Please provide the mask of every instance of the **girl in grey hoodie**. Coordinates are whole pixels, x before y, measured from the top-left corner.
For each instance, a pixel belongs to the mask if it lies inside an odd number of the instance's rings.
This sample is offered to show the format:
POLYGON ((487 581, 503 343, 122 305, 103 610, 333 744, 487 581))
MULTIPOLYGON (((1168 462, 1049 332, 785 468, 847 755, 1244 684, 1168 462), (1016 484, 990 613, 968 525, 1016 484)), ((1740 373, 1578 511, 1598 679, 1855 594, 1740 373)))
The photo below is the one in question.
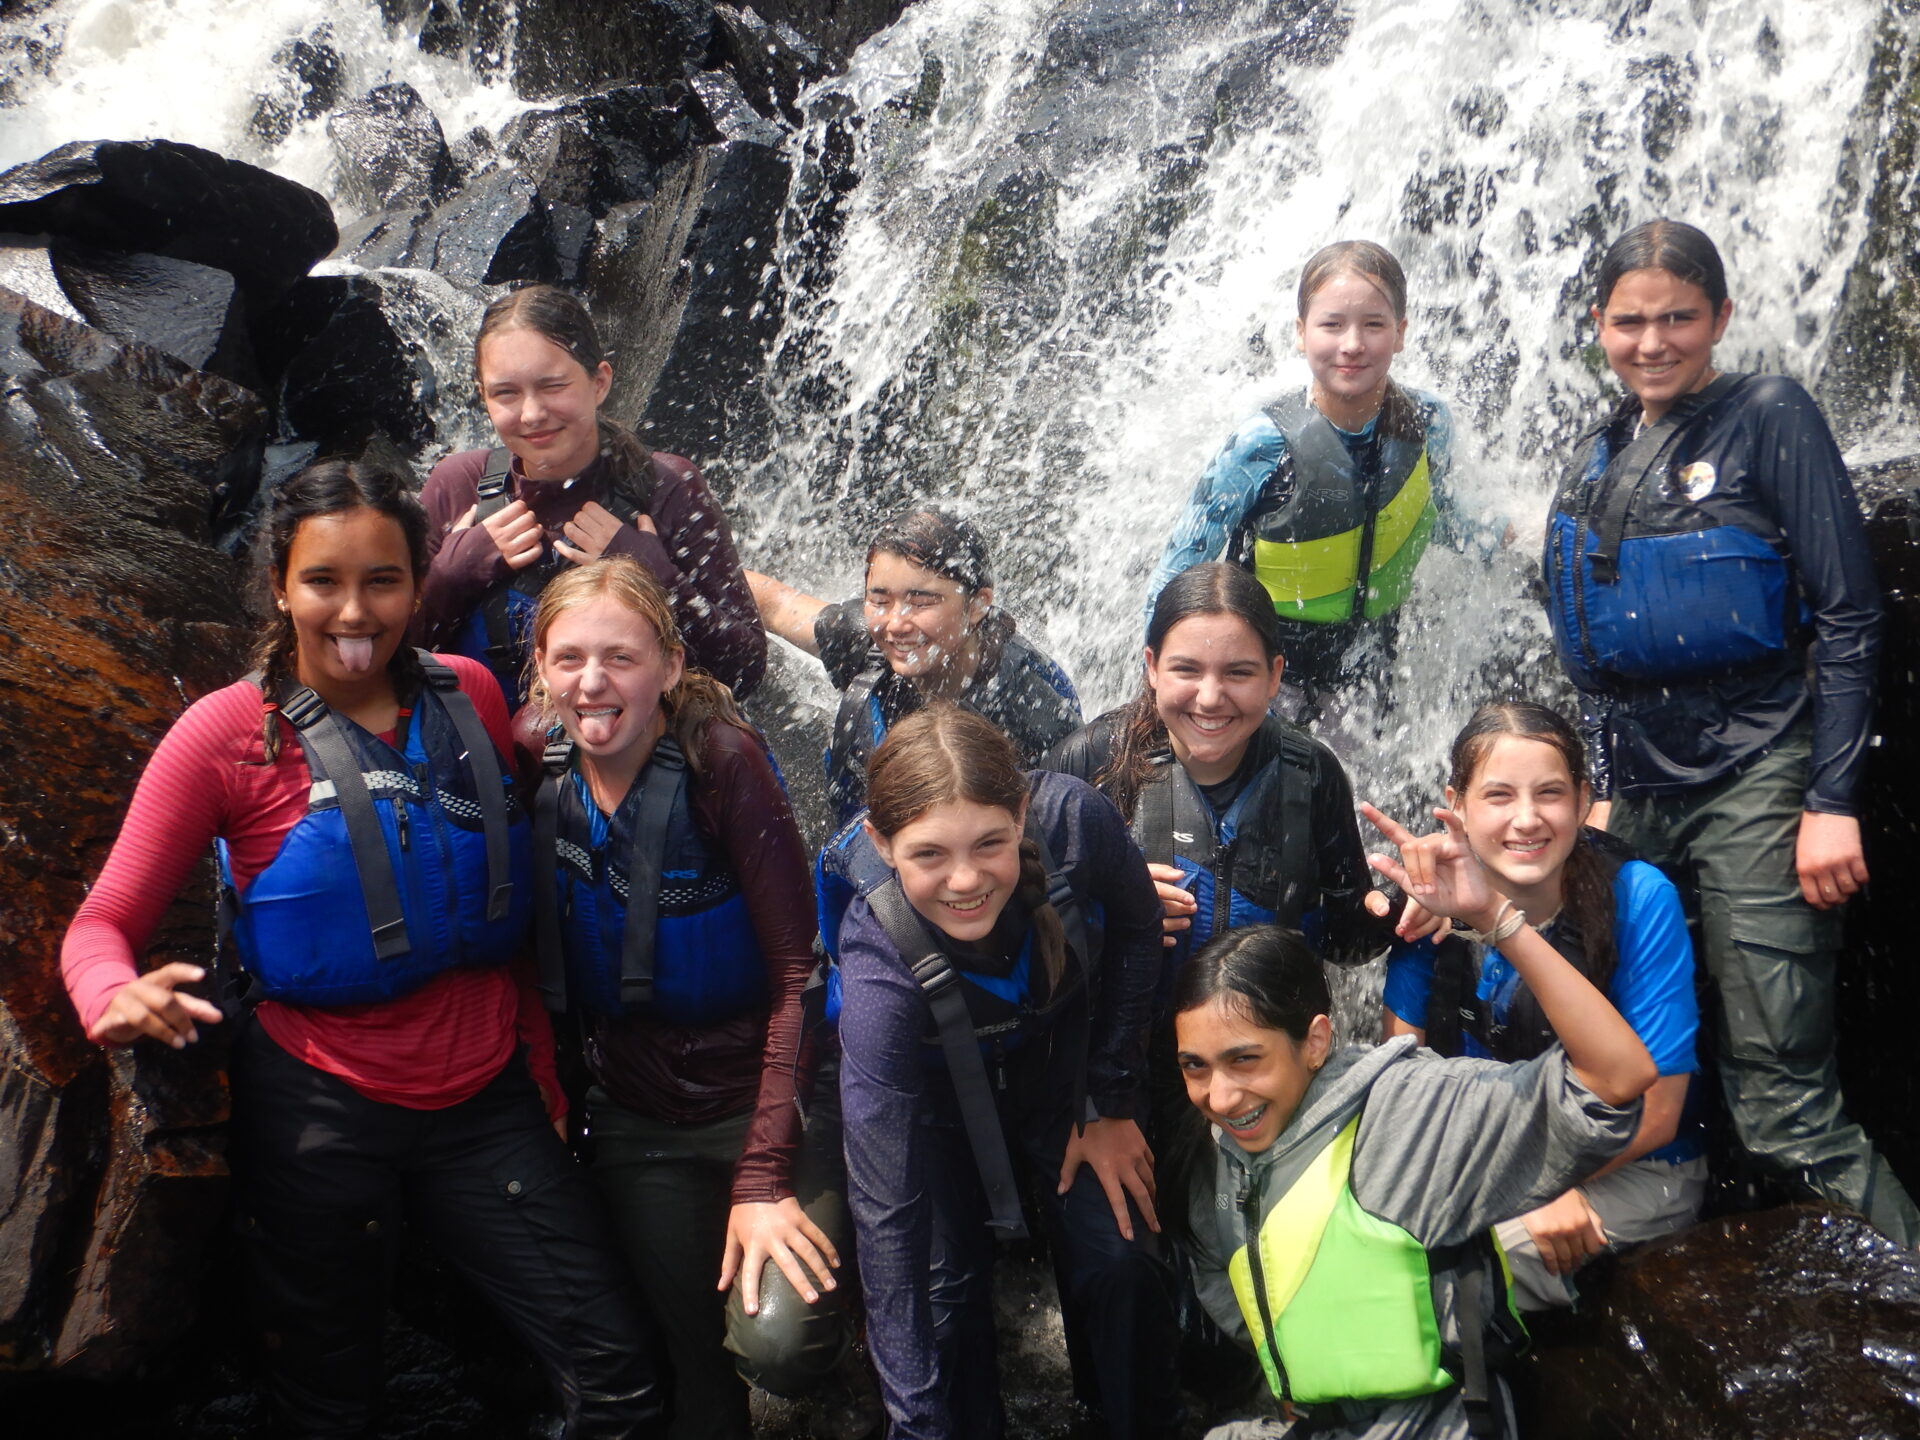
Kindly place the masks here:
POLYGON ((1317 958, 1298 933, 1265 926, 1236 930, 1210 944, 1177 976, 1173 998, 1179 1065, 1198 1118, 1212 1130, 1211 1162, 1188 1163, 1188 1223, 1197 1293, 1216 1322, 1255 1351, 1290 1420, 1276 1429, 1231 1428, 1215 1435, 1343 1436, 1356 1440, 1452 1440, 1513 1434, 1511 1406, 1491 1367, 1519 1332, 1508 1302, 1506 1266, 1489 1233, 1494 1224, 1546 1202, 1630 1143, 1656 1069, 1644 1046, 1601 994, 1491 888, 1450 811, 1437 811, 1447 829, 1418 840, 1385 816, 1371 816, 1402 852, 1400 863, 1372 856, 1372 862, 1429 910, 1498 940, 1537 996, 1562 1045, 1522 1065, 1437 1057, 1403 1036, 1377 1048, 1333 1048, 1328 989, 1317 958))

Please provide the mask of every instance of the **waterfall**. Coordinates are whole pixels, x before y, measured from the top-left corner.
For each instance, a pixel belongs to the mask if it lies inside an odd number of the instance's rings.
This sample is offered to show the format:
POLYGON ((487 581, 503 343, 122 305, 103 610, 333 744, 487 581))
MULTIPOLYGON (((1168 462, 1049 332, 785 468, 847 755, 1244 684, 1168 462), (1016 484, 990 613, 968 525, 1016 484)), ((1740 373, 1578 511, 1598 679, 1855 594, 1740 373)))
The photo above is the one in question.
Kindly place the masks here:
POLYGON ((1305 257, 1334 238, 1375 238, 1397 252, 1411 282, 1410 336, 1395 377, 1449 397, 1456 421, 1455 484, 1465 515, 1510 519, 1519 538, 1492 558, 1430 551, 1409 606, 1388 741, 1356 763, 1356 787, 1389 807, 1434 796, 1444 745, 1474 702, 1513 688, 1562 700, 1539 603, 1528 594, 1555 461, 1611 389, 1586 316, 1600 250, 1631 224, 1663 213, 1697 222, 1722 244, 1737 307, 1722 367, 1779 369, 1811 383, 1864 222, 1854 136, 1881 7, 1859 0, 1823 5, 1496 0, 1183 0, 924 0, 809 97, 808 169, 793 197, 785 262, 797 300, 769 377, 775 439, 749 467, 746 551, 775 574, 835 599, 853 593, 872 521, 913 496, 945 497, 982 523, 996 548, 1001 598, 1077 680, 1090 715, 1125 699, 1137 682, 1144 585, 1193 482, 1234 425, 1308 377, 1293 345, 1294 283, 1305 257), (823 219, 841 228, 824 260, 818 238, 823 219))

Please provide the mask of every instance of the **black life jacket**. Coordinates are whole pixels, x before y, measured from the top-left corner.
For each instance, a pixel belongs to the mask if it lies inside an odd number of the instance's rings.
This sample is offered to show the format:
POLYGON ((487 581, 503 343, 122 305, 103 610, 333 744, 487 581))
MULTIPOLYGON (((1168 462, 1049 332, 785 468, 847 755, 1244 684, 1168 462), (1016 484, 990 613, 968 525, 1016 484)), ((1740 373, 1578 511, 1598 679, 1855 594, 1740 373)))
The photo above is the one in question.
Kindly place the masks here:
POLYGON ((1200 788, 1168 750, 1154 756, 1154 769, 1137 797, 1130 831, 1148 862, 1178 867, 1187 877, 1198 905, 1191 929, 1169 956, 1175 967, 1216 933, 1253 924, 1272 923, 1306 929, 1320 902, 1312 827, 1313 742, 1295 726, 1268 715, 1251 742, 1265 757, 1255 756, 1259 768, 1222 816, 1215 816, 1200 788))
MULTIPOLYGON (((1490 1057, 1510 1064, 1532 1059, 1554 1045, 1558 1038, 1524 979, 1518 981, 1503 1022, 1494 1018, 1492 1003, 1477 996, 1485 949, 1454 935, 1437 945, 1433 980, 1425 1029, 1427 1046, 1442 1055, 1455 1056, 1466 1054, 1466 1040, 1470 1035, 1490 1057)), ((1603 994, 1607 992, 1617 960, 1617 951, 1608 946, 1605 964, 1591 954, 1574 916, 1565 909, 1541 934, 1603 994)), ((1620 869, 1636 852, 1612 835, 1585 826, 1581 839, 1601 865, 1610 905, 1620 869)))
MULTIPOLYGON (((1061 667, 1012 630, 1009 623, 991 672, 969 684, 956 702, 991 722, 1011 739, 1025 764, 1034 761, 1079 720, 1079 700, 1072 684, 1061 667), (1060 725, 1063 715, 1070 717, 1063 730, 1060 725)), ((845 689, 835 717, 831 743, 824 758, 829 798, 837 823, 844 823, 864 808, 867 765, 893 722, 914 709, 907 682, 894 676, 877 646, 845 689)))

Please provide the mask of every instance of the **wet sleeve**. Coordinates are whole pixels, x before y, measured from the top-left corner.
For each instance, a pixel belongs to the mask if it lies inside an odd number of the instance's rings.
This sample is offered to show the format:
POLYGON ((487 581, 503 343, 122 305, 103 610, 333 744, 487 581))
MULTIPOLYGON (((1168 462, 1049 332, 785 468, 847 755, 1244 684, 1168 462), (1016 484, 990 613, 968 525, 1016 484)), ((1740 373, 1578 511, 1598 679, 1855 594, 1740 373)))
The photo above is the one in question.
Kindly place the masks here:
POLYGON ((141 972, 138 958, 159 921, 226 824, 236 728, 259 716, 256 692, 250 714, 244 699, 222 690, 192 706, 160 741, 139 780, 123 823, 99 877, 87 895, 62 941, 62 974, 83 1026, 93 1025, 117 991, 141 972))
POLYGON ((1476 1059, 1445 1059, 1420 1051, 1388 1069, 1372 1088, 1356 1145, 1353 1182, 1355 1196, 1369 1213, 1406 1229, 1428 1247, 1459 1243, 1499 1222, 1542 1205, 1592 1173, 1629 1145, 1639 1121, 1641 1101, 1620 1108, 1603 1102, 1580 1082, 1557 1043, 1538 1058, 1516 1065, 1476 1059))
POLYGON ((1697 1070, 1696 1043, 1699 1021, 1693 952, 1677 890, 1656 868, 1638 861, 1624 866, 1616 886, 1615 936, 1618 959, 1608 990, 1616 1008, 1641 1039, 1662 1076, 1692 1074, 1697 1070))
POLYGON ((766 636, 740 561, 726 516, 697 467, 676 457, 655 456, 654 464, 660 476, 649 511, 658 534, 624 524, 608 547, 610 552, 626 554, 648 569, 667 589, 692 662, 745 698, 765 675, 766 636))
POLYGON ((1243 425, 1217 453, 1197 483, 1171 533, 1162 556, 1148 584, 1142 630, 1149 623, 1158 594, 1172 578, 1195 564, 1222 557, 1232 532, 1248 512, 1285 452, 1285 440, 1264 414, 1243 425))
POLYGON ((921 1038, 932 1026, 924 997, 861 899, 851 901, 841 929, 841 1087, 849 1201, 854 1219, 870 1349, 894 1436, 907 1440, 942 1440, 950 1434, 941 1394, 928 1277, 933 1205, 926 1188, 925 1129, 916 1124, 924 1076, 921 1038))
POLYGON ((864 619, 863 600, 857 598, 827 605, 815 616, 814 635, 820 658, 834 687, 843 690, 867 663, 872 640, 864 619))
POLYGON ((1436 951, 1431 938, 1410 943, 1398 941, 1389 952, 1382 1002, 1398 1019, 1425 1031, 1436 964, 1436 951))
POLYGON ((423 588, 420 614, 415 629, 415 638, 432 648, 447 644, 496 580, 509 572, 489 534, 477 524, 455 532, 453 527, 477 501, 477 484, 490 451, 460 452, 441 461, 432 471, 420 495, 428 516, 429 569, 423 588))
POLYGON ((1145 1045, 1147 1026, 1164 959, 1161 904, 1142 855, 1114 806, 1089 786, 1076 786, 1077 825, 1081 833, 1094 896, 1104 908, 1105 938, 1100 992, 1090 1037, 1087 1085, 1089 1099, 1102 1117, 1144 1119, 1145 1045))
POLYGON ((1746 410, 1753 428, 1753 480, 1787 542, 1803 598, 1813 615, 1812 688, 1814 715, 1813 753, 1804 809, 1853 816, 1872 723, 1883 609, 1858 501, 1830 430, 1812 398, 1796 383, 1772 376, 1746 410))
POLYGON ((1316 773, 1312 812, 1324 928, 1323 958, 1338 964, 1358 964, 1370 958, 1393 941, 1391 923, 1367 912, 1363 901, 1374 885, 1359 834, 1357 812, 1350 782, 1341 764, 1324 746, 1316 747, 1316 773))
POLYGON ((754 1113, 733 1179, 732 1198, 734 1204, 778 1201, 794 1193, 792 1183, 801 1137, 796 1095, 811 1092, 811 1056, 802 1064, 802 994, 813 968, 814 910, 807 853, 786 796, 758 739, 730 724, 716 722, 708 728, 707 753, 714 813, 733 873, 738 877, 766 972, 769 1013, 760 1082, 754 1113))

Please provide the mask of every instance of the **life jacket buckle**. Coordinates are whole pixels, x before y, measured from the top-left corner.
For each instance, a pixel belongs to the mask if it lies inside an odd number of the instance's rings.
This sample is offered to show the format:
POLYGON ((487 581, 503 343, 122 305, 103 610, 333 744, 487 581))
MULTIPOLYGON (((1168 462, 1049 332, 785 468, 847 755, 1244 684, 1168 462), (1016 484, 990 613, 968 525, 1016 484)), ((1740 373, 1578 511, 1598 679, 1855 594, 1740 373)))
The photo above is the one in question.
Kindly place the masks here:
POLYGON ((483 476, 476 486, 476 495, 481 501, 493 500, 505 494, 508 487, 508 476, 504 473, 496 474, 490 473, 483 476))
POLYGON ((329 713, 324 701, 310 687, 301 687, 296 693, 282 701, 280 708, 284 717, 298 730, 305 730, 329 713))
POLYGON ((912 974, 930 1001, 958 982, 958 976, 944 956, 935 953, 928 955, 913 965, 912 974))
POLYGON ((391 959, 412 950, 404 918, 400 917, 372 929, 372 936, 376 957, 383 960, 391 959))
POLYGON ((490 895, 487 917, 489 923, 496 922, 506 917, 510 908, 513 885, 510 881, 496 886, 490 895))

